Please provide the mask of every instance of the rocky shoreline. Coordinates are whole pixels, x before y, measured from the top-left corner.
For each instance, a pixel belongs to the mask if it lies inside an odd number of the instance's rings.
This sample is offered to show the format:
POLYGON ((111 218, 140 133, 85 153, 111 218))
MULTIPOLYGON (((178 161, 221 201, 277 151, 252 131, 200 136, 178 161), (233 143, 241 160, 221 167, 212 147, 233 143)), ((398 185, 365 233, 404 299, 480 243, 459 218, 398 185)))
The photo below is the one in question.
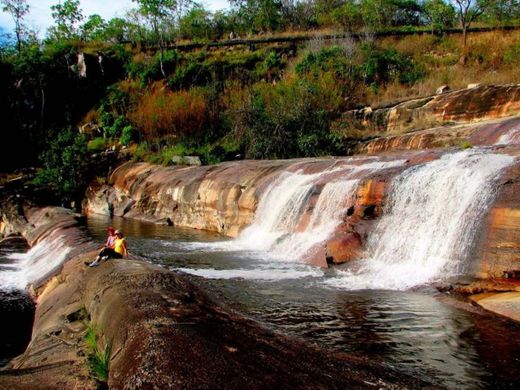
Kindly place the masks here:
POLYGON ((35 245, 47 234, 59 235, 75 249, 61 269, 46 281, 34 287, 36 310, 31 342, 24 353, 11 361, 8 367, 0 372, 0 388, 13 389, 31 388, 42 389, 98 388, 99 384, 89 371, 87 346, 84 338, 87 327, 95 329, 99 350, 111 346, 110 368, 108 382, 109 388, 267 388, 418 388, 429 384, 395 372, 384 365, 360 357, 320 350, 266 329, 237 313, 215 302, 182 276, 159 267, 135 260, 116 260, 107 262, 94 269, 85 267, 83 263, 94 255, 93 245, 72 214, 60 209, 47 208, 28 212, 28 224, 24 232, 35 245), (78 246, 78 236, 83 239, 78 246))

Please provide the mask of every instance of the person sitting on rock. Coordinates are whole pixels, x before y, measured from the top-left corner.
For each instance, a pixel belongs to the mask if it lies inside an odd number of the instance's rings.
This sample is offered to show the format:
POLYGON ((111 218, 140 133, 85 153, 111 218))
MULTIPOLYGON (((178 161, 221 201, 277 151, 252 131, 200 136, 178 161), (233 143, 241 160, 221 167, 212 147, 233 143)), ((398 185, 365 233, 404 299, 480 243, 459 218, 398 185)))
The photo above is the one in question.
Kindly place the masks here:
POLYGON ((107 230, 108 235, 105 243, 100 252, 94 261, 90 262, 85 262, 85 265, 90 265, 99 260, 103 255, 102 256, 103 251, 107 248, 113 248, 115 239, 116 239, 116 234, 115 236, 116 229, 112 227, 108 227, 107 230))
POLYGON ((115 236, 116 229, 113 227, 108 227, 107 229, 108 235, 107 239, 104 245, 104 248, 112 248, 115 240, 116 238, 116 234, 115 236))
MULTIPOLYGON (((90 263, 85 263, 91 267, 97 266, 101 260, 106 260, 110 258, 114 258, 119 259, 127 256, 127 250, 126 241, 123 236, 122 232, 117 230, 113 233, 115 238, 111 243, 110 241, 111 246, 105 246, 98 255, 94 261, 90 263)), ((109 244, 109 240, 107 238, 107 244, 109 244)))

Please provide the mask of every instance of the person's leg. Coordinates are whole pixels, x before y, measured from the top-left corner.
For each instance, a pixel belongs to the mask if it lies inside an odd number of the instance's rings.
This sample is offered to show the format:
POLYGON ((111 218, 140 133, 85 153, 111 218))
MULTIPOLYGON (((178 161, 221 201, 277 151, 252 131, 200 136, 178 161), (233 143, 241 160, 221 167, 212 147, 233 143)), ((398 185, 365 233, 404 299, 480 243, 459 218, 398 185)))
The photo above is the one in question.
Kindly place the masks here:
POLYGON ((115 251, 111 248, 104 248, 99 254, 97 257, 95 261, 88 265, 91 267, 97 266, 101 261, 101 260, 105 260, 112 256, 115 251))

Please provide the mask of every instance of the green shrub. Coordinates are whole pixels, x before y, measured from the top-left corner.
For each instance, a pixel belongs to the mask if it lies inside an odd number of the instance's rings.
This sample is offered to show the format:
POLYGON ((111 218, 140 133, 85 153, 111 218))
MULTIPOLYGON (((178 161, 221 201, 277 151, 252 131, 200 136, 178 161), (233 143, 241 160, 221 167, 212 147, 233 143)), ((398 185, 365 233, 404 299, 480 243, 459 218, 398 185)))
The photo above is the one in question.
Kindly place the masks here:
POLYGON ((85 189, 89 182, 90 175, 87 146, 86 140, 82 134, 78 134, 74 129, 68 128, 58 133, 57 138, 49 142, 49 148, 41 156, 41 160, 43 167, 38 173, 34 181, 38 185, 42 185, 46 187, 63 202, 66 203, 73 201, 79 202, 83 197, 85 189))
POLYGON ((463 150, 472 148, 473 146, 469 140, 462 140, 459 145, 459 148, 463 150))
POLYGON ((353 77, 352 70, 352 58, 348 58, 345 54, 344 50, 337 46, 323 48, 316 53, 312 52, 308 53, 295 67, 296 73, 301 77, 307 74, 310 74, 316 77, 325 72, 332 72, 336 78, 346 80, 353 77))
POLYGON ((145 161, 147 156, 150 152, 149 146, 147 142, 143 142, 139 144, 134 147, 133 152, 133 161, 145 161))
POLYGON ((192 149, 188 147, 181 143, 179 143, 174 146, 165 148, 161 151, 159 163, 166 166, 172 164, 172 158, 175 156, 186 156, 192 154, 192 149))
POLYGON ((108 145, 108 142, 106 138, 102 137, 98 137, 88 142, 87 146, 87 150, 92 153, 94 153, 102 151, 106 149, 108 145))
POLYGON ((419 80, 423 77, 425 72, 423 68, 415 64, 412 58, 399 52, 395 49, 390 49, 386 50, 378 48, 371 44, 366 44, 362 46, 362 63, 360 66, 361 75, 367 85, 375 83, 381 85, 393 80, 398 80, 404 84, 411 84, 419 80))
MULTIPOLYGON (((142 68, 138 70, 138 76, 141 80, 145 84, 152 80, 160 80, 164 78, 161 71, 161 62, 160 53, 158 52, 153 58, 149 64, 142 66, 142 68)), ((180 58, 179 53, 174 50, 163 52, 163 57, 162 61, 165 74, 168 75, 175 71, 178 62, 180 58)))
POLYGON ((136 135, 136 133, 132 125, 127 125, 122 129, 121 134, 120 143, 123 145, 127 146, 133 141, 135 141, 136 135))
POLYGON ((178 89, 189 88, 190 86, 205 85, 210 82, 212 78, 210 73, 203 63, 202 63, 191 58, 188 62, 177 67, 173 73, 168 79, 168 85, 173 89, 178 89))
POLYGON ((279 83, 274 87, 269 84, 261 83, 254 87, 252 100, 247 103, 242 112, 244 116, 241 120, 246 141, 246 156, 253 158, 280 158, 304 156, 316 156, 330 153, 330 148, 328 134, 330 123, 329 113, 323 107, 325 103, 319 97, 319 89, 307 82, 295 79, 289 79, 279 83))

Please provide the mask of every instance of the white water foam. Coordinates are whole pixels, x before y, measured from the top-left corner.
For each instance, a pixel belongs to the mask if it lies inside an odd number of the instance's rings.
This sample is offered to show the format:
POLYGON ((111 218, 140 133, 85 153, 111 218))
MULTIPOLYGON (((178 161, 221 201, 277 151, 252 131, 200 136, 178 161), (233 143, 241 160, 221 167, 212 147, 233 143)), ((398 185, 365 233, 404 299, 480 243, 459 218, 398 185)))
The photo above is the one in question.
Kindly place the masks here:
POLYGON ((514 157, 487 153, 477 150, 468 150, 444 156, 437 160, 406 170, 393 181, 388 210, 378 224, 368 243, 367 258, 359 262, 360 266, 359 270, 338 271, 338 276, 325 282, 330 286, 349 289, 404 289, 458 275, 467 271, 469 255, 477 228, 494 194, 494 184, 501 171, 514 161, 514 157))
POLYGON ((181 268, 175 268, 179 271, 209 279, 234 279, 257 280, 272 281, 289 280, 307 278, 318 278, 323 276, 323 271, 315 267, 307 267, 300 269, 296 269, 292 267, 284 269, 277 267, 266 269, 217 269, 211 268, 203 269, 181 268))
POLYGON ((4 290, 24 289, 30 284, 45 277, 63 263, 72 249, 63 243, 63 239, 59 237, 52 239, 45 239, 33 247, 26 253, 15 253, 7 255, 6 257, 13 260, 17 260, 17 262, 9 265, 9 269, 2 270, 0 273, 0 288, 4 290))
POLYGON ((207 243, 193 242, 178 243, 174 245, 185 250, 195 250, 201 252, 238 252, 256 262, 256 269, 238 269, 216 270, 182 269, 182 271, 210 278, 230 278, 263 279, 275 280, 308 276, 309 269, 301 271, 298 262, 330 237, 341 223, 358 187, 359 179, 363 174, 404 165, 407 160, 382 161, 372 161, 359 165, 350 164, 350 161, 339 160, 331 169, 312 174, 306 174, 301 170, 295 172, 287 171, 282 173, 270 185, 261 197, 254 222, 240 234, 237 240, 207 243), (309 201, 314 194, 319 195, 314 206, 309 201), (308 223, 301 219, 306 213, 310 217, 308 223), (280 272, 279 268, 284 262, 288 268, 280 272), (262 268, 261 264, 267 264, 267 268, 262 268))
POLYGON ((511 129, 506 133, 500 136, 500 137, 495 143, 495 145, 505 145, 516 144, 520 144, 520 127, 515 127, 511 129))
POLYGON ((253 224, 244 230, 237 239, 235 244, 244 249, 251 249, 264 251, 274 258, 293 261, 301 258, 312 248, 325 241, 340 223, 345 212, 350 205, 350 201, 356 190, 360 179, 352 179, 361 172, 372 172, 404 165, 405 159, 385 162, 375 161, 359 165, 347 165, 339 166, 331 170, 309 175, 301 172, 285 172, 269 186, 260 200, 253 224), (307 228, 302 232, 297 232, 296 228, 311 196, 314 191, 319 191, 318 182, 326 180, 332 173, 336 174, 335 181, 329 182, 324 185, 320 193, 307 228))

